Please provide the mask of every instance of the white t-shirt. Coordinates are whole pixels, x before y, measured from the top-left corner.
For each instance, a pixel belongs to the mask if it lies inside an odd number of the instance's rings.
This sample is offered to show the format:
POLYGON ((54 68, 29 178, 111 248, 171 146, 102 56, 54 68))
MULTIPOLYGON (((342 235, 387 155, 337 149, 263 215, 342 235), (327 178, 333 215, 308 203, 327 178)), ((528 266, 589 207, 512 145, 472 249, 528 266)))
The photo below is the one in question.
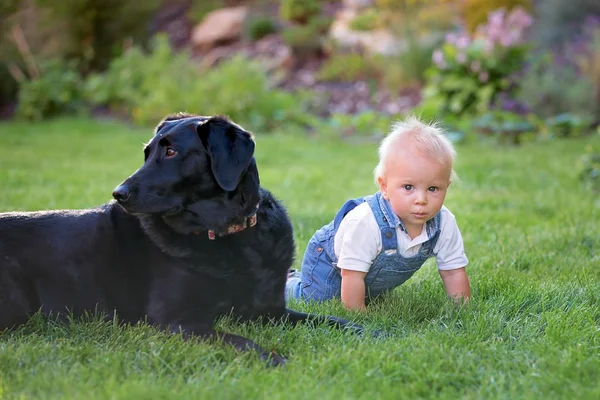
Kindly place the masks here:
MULTIPOLYGON (((352 209, 343 219, 334 238, 334 251, 338 259, 338 267, 343 269, 368 272, 372 263, 382 250, 381 232, 369 204, 365 202, 352 209)), ((469 263, 464 251, 463 241, 454 216, 444 205, 441 210, 441 233, 433 250, 439 270, 450 270, 464 267, 469 263)), ((398 225, 396 232, 398 243, 398 249, 404 257, 411 257, 417 254, 422 244, 428 240, 425 223, 422 232, 412 240, 398 225)))

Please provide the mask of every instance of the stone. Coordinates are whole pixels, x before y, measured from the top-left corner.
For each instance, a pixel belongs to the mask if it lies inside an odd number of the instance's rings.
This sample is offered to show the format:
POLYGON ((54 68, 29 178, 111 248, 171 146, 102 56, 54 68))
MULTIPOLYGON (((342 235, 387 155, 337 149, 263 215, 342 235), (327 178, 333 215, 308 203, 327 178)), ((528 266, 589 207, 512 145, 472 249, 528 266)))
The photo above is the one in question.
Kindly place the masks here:
POLYGON ((241 37, 243 26, 249 11, 247 6, 237 6, 239 7, 222 8, 209 13, 201 22, 192 29, 191 36, 191 42, 195 50, 203 51, 207 51, 221 44, 237 40, 241 37))

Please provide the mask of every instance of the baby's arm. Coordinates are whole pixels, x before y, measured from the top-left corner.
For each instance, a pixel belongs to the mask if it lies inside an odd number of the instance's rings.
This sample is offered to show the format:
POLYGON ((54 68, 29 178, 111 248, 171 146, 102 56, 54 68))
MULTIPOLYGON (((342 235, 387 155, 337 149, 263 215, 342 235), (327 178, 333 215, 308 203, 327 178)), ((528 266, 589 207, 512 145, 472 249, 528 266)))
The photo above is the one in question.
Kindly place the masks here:
POLYGON ((341 300, 347 310, 357 310, 361 311, 365 310, 365 284, 364 280, 367 273, 360 271, 341 269, 341 300))
POLYGON ((466 273, 466 269, 464 267, 450 270, 438 270, 443 281, 447 295, 458 304, 468 301, 471 295, 470 292, 470 286, 467 274, 466 273))

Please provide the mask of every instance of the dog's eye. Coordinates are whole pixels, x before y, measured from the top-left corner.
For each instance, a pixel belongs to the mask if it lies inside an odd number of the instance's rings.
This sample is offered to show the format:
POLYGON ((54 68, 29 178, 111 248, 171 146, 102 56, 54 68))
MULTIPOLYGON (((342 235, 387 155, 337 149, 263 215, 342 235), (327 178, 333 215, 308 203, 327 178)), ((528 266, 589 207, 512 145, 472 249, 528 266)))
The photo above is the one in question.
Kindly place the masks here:
POLYGON ((177 153, 177 152, 174 148, 170 147, 167 147, 166 152, 167 153, 165 153, 167 157, 172 157, 176 155, 177 153))

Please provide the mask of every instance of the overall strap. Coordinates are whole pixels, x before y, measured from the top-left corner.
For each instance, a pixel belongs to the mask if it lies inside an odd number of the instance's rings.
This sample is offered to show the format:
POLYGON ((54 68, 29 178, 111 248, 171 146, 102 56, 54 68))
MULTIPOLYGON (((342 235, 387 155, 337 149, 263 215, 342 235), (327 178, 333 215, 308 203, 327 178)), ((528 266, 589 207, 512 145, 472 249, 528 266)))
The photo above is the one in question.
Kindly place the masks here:
POLYGON ((346 214, 365 201, 365 197, 358 198, 347 200, 344 204, 336 214, 333 223, 333 232, 337 232, 338 228, 346 214))
POLYGON ((380 203, 381 197, 381 193, 379 192, 374 195, 365 198, 371 209, 381 232, 382 244, 382 251, 397 250, 398 245, 395 227, 391 226, 392 224, 384 213, 380 203))

